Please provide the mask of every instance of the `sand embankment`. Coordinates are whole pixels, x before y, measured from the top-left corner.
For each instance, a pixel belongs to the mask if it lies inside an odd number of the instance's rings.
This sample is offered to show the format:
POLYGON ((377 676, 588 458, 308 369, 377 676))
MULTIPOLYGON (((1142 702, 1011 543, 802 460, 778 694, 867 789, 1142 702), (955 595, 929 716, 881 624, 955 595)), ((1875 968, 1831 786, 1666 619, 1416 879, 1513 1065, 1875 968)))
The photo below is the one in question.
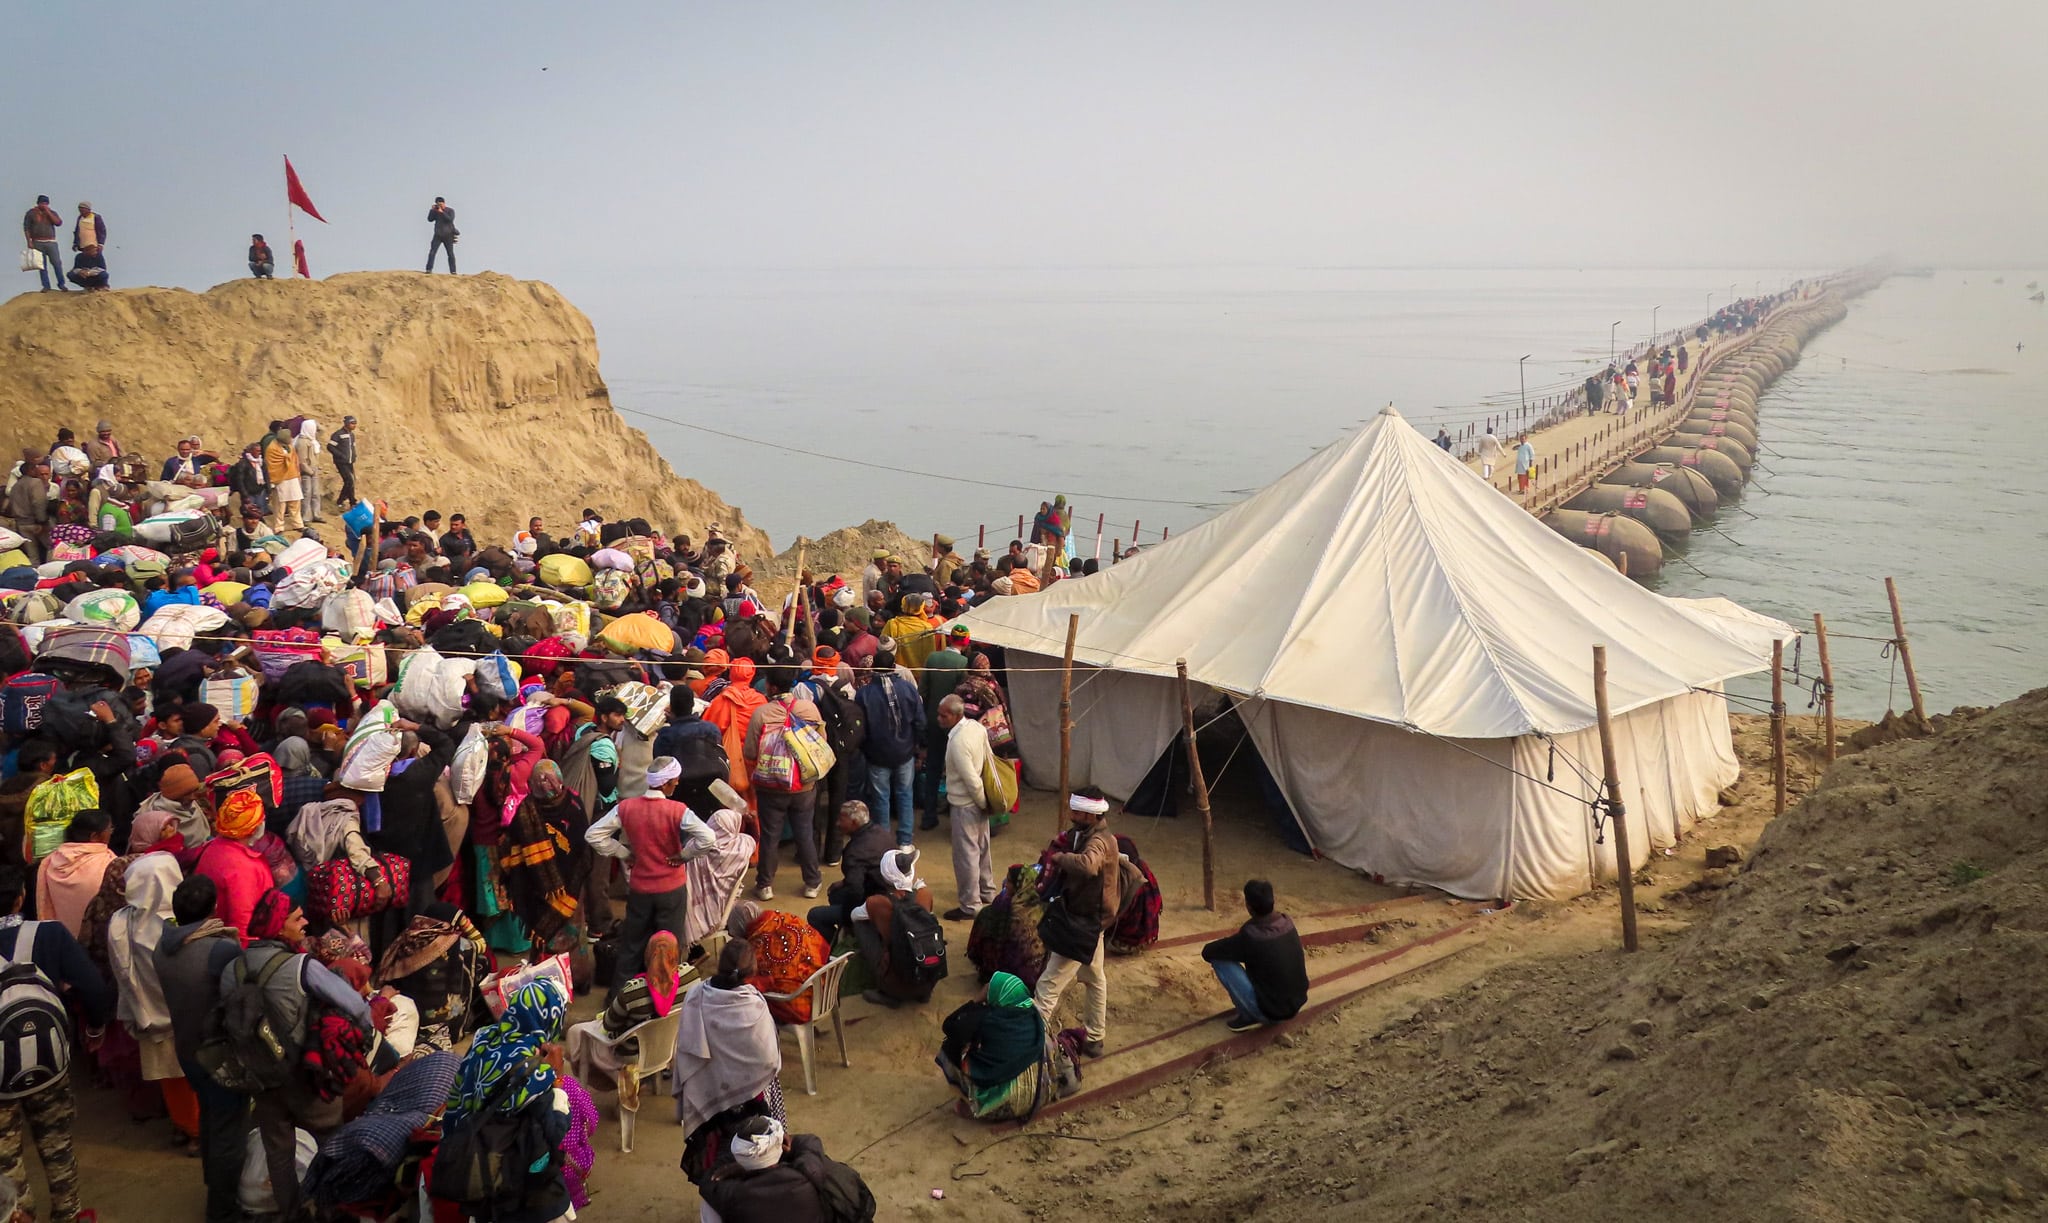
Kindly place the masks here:
POLYGON ((259 434, 270 419, 302 414, 319 421, 323 438, 348 414, 360 419, 358 489, 403 511, 465 511, 479 535, 501 542, 537 513, 558 531, 589 505, 612 518, 639 516, 702 539, 704 525, 718 521, 748 558, 770 556, 769 538, 711 490, 676 473, 642 433, 615 412, 599 368, 596 335, 588 319, 551 286, 490 273, 458 277, 361 271, 320 280, 232 281, 202 293, 155 287, 90 294, 24 294, 0 305, 0 439, 11 459, 24 446, 47 449, 60 425, 87 437, 99 417, 115 421, 120 439, 153 457, 169 454, 180 436, 197 432, 211 448, 232 451, 259 434))

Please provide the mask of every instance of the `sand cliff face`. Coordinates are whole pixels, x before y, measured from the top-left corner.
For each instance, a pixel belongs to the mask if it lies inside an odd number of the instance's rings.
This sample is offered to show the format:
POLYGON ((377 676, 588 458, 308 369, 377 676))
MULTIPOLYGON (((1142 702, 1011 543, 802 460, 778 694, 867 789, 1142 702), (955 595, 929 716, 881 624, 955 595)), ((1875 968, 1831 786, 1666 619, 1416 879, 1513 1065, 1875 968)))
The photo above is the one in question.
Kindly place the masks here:
MULTIPOLYGON (((230 456, 274 419, 303 414, 318 420, 323 441, 347 414, 359 418, 358 491, 389 502, 394 513, 465 511, 480 538, 501 543, 538 513, 558 535, 589 505, 610 519, 644 516, 659 529, 685 532, 701 543, 705 524, 717 521, 756 567, 771 555, 768 538, 713 492, 677 475, 643 435, 615 412, 599 370, 596 336, 587 318, 549 285, 492 274, 459 277, 364 271, 321 280, 232 281, 204 293, 152 288, 69 295, 28 293, 0 305, 0 443, 9 462, 25 447, 48 448, 61 425, 87 439, 99 417, 116 422, 117 438, 160 461, 180 436, 198 432, 209 448, 230 456)), ((332 496, 339 483, 323 464, 323 493, 332 496)))

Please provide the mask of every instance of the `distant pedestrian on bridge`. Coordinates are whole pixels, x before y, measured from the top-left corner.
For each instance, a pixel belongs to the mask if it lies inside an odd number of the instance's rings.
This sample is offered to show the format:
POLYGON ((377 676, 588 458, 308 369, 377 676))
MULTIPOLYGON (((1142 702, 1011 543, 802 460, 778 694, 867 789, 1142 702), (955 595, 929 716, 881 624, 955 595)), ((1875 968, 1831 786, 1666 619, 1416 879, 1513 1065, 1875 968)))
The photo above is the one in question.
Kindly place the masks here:
POLYGON ((1478 440, 1477 453, 1482 469, 1482 478, 1490 482, 1491 476, 1495 465, 1506 457, 1506 451, 1502 443, 1495 435, 1491 426, 1488 426, 1483 436, 1478 440))
POLYGON ((1524 494, 1528 493, 1535 459, 1535 453, 1528 433, 1523 433, 1514 453, 1515 473, 1517 480, 1518 491, 1524 494))

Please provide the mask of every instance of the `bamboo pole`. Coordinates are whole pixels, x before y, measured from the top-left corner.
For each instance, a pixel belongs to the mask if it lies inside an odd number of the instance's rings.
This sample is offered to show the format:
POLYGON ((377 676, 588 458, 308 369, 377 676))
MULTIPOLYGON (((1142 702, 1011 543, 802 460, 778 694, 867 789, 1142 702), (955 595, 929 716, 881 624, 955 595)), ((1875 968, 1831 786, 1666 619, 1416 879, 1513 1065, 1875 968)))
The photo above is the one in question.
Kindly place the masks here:
POLYGON ((1830 765, 1835 761, 1837 750, 1836 737, 1834 688, 1826 626, 1822 614, 1815 612, 1814 617, 1821 671, 1824 731, 1824 761, 1830 765))
MULTIPOLYGON (((808 594, 805 579, 805 566, 807 555, 807 541, 799 536, 799 552, 797 556, 794 595, 795 605, 789 618, 789 638, 793 643, 796 639, 796 626, 799 615, 808 624, 808 594)), ((815 650, 814 626, 809 626, 808 638, 811 652, 815 650)))
POLYGON ((1625 806, 1621 793, 1608 696, 1606 646, 1594 645, 1594 689, 1609 817, 1613 823, 1624 951, 1635 952, 1638 947, 1633 871, 1625 806))
POLYGON ((1216 908, 1214 885, 1213 826, 1209 794, 1199 754, 1186 660, 1177 658, 1178 685, 1182 707, 1188 759, 1196 804, 1202 819, 1202 847, 1204 904, 1212 913, 1216 908))
POLYGON ((1772 661, 1772 699, 1770 719, 1772 748, 1774 802, 1774 816, 1782 816, 1786 808, 1787 771, 1785 729, 1785 708, 1783 686, 1783 642, 1778 640, 1773 642, 1772 661))
POLYGON ((1094 546, 1094 556, 1099 561, 1101 554, 1101 535, 1106 526, 1106 513, 1098 513, 1098 526, 1094 546))
POLYGON ((1071 715, 1072 671, 1079 616, 1073 612, 1069 617, 1064 653, 1059 708, 1060 726, 1059 807, 1055 814, 1055 838, 1065 829, 1071 796, 1070 769, 1072 720, 1071 715))
POLYGON ((1894 579, 1887 576, 1885 583, 1894 629, 1895 642, 1906 675, 1914 716, 1918 724, 1923 728, 1928 724, 1922 695, 1910 650, 1894 579))

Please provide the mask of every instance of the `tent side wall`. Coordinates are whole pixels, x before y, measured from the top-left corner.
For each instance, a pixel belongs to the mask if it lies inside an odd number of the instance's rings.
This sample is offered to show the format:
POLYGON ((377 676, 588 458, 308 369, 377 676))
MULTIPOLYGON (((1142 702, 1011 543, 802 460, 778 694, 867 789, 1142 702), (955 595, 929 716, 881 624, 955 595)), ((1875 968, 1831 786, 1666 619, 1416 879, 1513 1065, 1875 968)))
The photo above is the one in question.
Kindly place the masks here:
MULTIPOLYGON (((1464 897, 1558 899, 1582 895, 1614 873, 1613 836, 1596 843, 1590 801, 1597 796, 1601 762, 1597 727, 1557 736, 1558 758, 1553 771, 1547 739, 1446 740, 1308 707, 1259 700, 1241 706, 1252 738, 1318 852, 1340 864, 1397 882, 1429 885, 1464 897)), ((1718 806, 1718 792, 1739 775, 1723 696, 1695 691, 1630 712, 1616 719, 1616 748, 1630 824, 1632 855, 1638 867, 1718 806)), ((1123 799, 1136 788, 1180 729, 1181 715, 1175 681, 1147 675, 1108 671, 1076 663, 1071 780, 1123 799)), ((1044 790, 1058 785, 1058 658, 1012 650, 1011 710, 1028 783, 1044 790)))
POLYGON ((1500 896, 1511 857, 1512 774, 1506 769, 1513 743, 1507 740, 1444 741, 1391 726, 1306 707, 1264 702, 1248 718, 1252 738, 1317 850, 1338 863, 1398 882, 1428 884, 1462 896, 1500 896))
MULTIPOLYGON (((1653 853, 1671 846, 1703 816, 1718 809, 1718 793, 1739 775, 1725 699, 1716 692, 1690 692, 1626 714, 1614 720, 1617 765, 1629 822, 1632 866, 1639 869, 1653 853)), ((1551 778, 1550 741, 1530 735, 1516 741, 1515 768, 1524 776, 1515 778, 1516 854, 1512 869, 1513 896, 1533 898, 1566 898, 1589 892, 1598 880, 1616 877, 1612 829, 1597 842, 1590 803, 1598 795, 1602 764, 1597 726, 1556 737, 1558 760, 1551 778)))
MULTIPOLYGON (((1118 799, 1130 796, 1183 725, 1176 681, 1155 676, 1106 670, 1078 663, 1074 666, 1070 779, 1074 787, 1093 785, 1118 799)), ((1011 713, 1028 785, 1051 790, 1059 784, 1059 657, 1009 650, 1011 713)))

